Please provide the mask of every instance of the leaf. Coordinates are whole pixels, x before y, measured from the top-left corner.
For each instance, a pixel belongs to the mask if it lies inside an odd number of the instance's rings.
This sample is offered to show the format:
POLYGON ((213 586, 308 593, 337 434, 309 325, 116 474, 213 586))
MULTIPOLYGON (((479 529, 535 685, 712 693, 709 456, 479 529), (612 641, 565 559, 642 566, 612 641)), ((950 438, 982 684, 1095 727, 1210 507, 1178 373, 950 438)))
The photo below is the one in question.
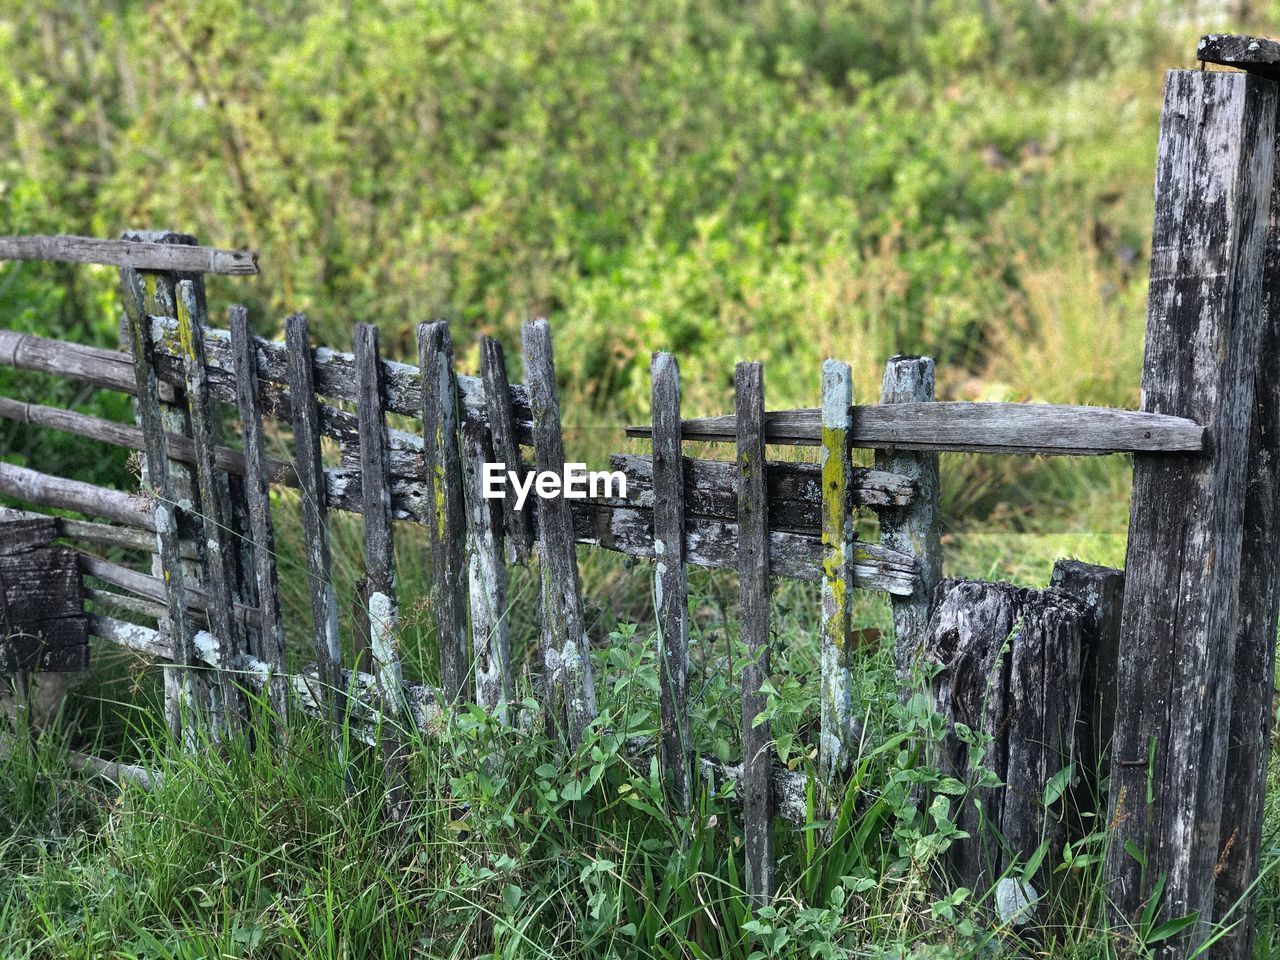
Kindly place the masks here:
POLYGON ((523 896, 523 892, 522 888, 514 884, 510 884, 503 888, 502 897, 503 903, 508 913, 514 914, 523 896))
POLYGON ((1178 933, 1196 923, 1199 918, 1199 912, 1195 911, 1190 914, 1166 921, 1150 932, 1143 940, 1144 944, 1150 945, 1172 937, 1178 933))
POLYGON ((1147 860, 1146 856, 1136 842, 1131 839, 1125 842, 1124 847, 1125 851, 1141 866, 1145 868, 1147 865, 1147 860))
POLYGON ((1049 780, 1044 789, 1043 804, 1049 806, 1057 802, 1062 796, 1074 776, 1074 763, 1071 763, 1054 774, 1049 780))

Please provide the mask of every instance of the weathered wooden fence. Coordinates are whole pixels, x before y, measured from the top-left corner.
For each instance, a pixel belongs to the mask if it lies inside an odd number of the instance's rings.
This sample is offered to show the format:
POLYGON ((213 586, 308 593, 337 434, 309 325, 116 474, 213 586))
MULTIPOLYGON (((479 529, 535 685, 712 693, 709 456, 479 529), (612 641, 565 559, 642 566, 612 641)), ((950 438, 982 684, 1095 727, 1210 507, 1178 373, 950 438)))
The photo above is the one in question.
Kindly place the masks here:
POLYGON ((542 626, 535 672, 544 706, 569 748, 581 741, 597 710, 575 548, 581 543, 652 559, 661 684, 660 758, 673 805, 687 808, 699 778, 736 780, 742 801, 748 893, 760 905, 774 892, 774 819, 806 820, 806 777, 776 767, 761 685, 770 674, 770 587, 780 576, 822 583, 820 795, 826 803, 861 743, 852 715, 850 591, 882 590, 893 600, 896 662, 905 681, 919 656, 934 664, 934 704, 952 723, 988 734, 1001 789, 984 788, 957 738, 941 745, 936 762, 973 786, 981 803, 960 813, 975 840, 953 850, 952 868, 970 883, 994 880, 1046 840, 1060 847, 1074 815, 1091 808, 1115 827, 1106 870, 1118 916, 1133 920, 1156 894, 1162 918, 1195 914, 1201 923, 1160 946, 1166 956, 1182 956, 1211 920, 1239 923, 1217 950, 1241 958, 1251 951, 1250 885, 1257 874, 1274 667, 1278 571, 1275 360, 1280 354, 1280 206, 1272 198, 1280 45, 1246 38, 1205 37, 1199 57, 1247 72, 1171 72, 1161 129, 1142 411, 1022 404, 934 402, 932 360, 897 356, 887 363, 879 405, 854 406, 850 367, 829 359, 815 375, 820 407, 769 412, 762 364, 738 364, 733 415, 682 420, 678 361, 665 352, 652 356, 653 422, 626 432, 651 443, 650 455, 615 455, 611 465, 628 478, 626 497, 484 499, 483 464, 561 472, 565 463, 550 327, 539 319, 523 327, 524 383, 510 384, 501 343, 482 337, 478 375, 456 373, 448 325, 420 325, 416 366, 382 359, 376 327, 356 324, 351 353, 312 345, 305 316, 286 318, 283 343, 253 337, 245 310, 232 308, 225 331, 210 324, 202 276, 256 271, 251 254, 202 248, 181 234, 126 234, 122 240, 0 238, 0 256, 118 265, 125 317, 119 353, 0 330, 0 362, 135 396, 134 425, 0 397, 0 416, 143 452, 143 492, 119 492, 0 463, 0 493, 32 505, 78 511, 87 521, 5 511, 1 554, 8 671, 86 667, 86 632, 166 661, 166 717, 179 743, 230 735, 245 721, 245 687, 266 691, 281 725, 296 708, 352 725, 386 754, 388 816, 405 815, 404 744, 393 732, 471 701, 510 717, 515 678, 508 617, 507 567, 537 558, 542 626), (1060 562, 1048 591, 941 579, 938 451, 1058 455, 1133 454, 1135 483, 1125 572, 1060 562), (736 569, 739 581, 744 756, 737 766, 697 757, 689 730, 687 565, 736 569), (431 689, 401 675, 394 540, 396 522, 423 524, 429 537, 441 685, 431 689), (269 492, 272 483, 299 490, 309 586, 313 664, 293 673, 286 662, 269 492), (364 516, 364 575, 357 588, 356 661, 344 663, 328 536, 330 509, 364 516), (154 556, 148 574, 54 542, 126 547, 154 556), (291 429, 295 456, 280 462, 266 455, 264 419, 291 429), (768 460, 775 445, 820 446, 819 464, 768 460), (732 443, 733 460, 685 457, 684 441, 732 443), (854 520, 861 509, 879 512, 881 542, 859 541, 854 520), (1079 772, 1046 804, 1039 799, 1047 781, 1064 768, 1079 772), (229 407, 240 422, 240 445, 223 443, 229 407), (1097 770, 1109 764, 1109 797, 1096 804, 1097 770), (852 449, 875 449, 875 468, 855 466, 852 449), (413 433, 387 427, 388 413, 416 421, 413 433))

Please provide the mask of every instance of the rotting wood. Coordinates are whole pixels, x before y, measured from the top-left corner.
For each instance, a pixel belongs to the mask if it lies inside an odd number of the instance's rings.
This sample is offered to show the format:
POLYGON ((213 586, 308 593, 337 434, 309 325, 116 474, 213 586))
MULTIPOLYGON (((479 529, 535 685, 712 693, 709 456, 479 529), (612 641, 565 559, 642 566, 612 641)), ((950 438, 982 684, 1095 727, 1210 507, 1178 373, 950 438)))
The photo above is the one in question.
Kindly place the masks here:
MULTIPOLYGON (((892 599, 895 638, 894 655, 901 697, 906 697, 916 654, 928 623, 929 609, 934 591, 942 575, 940 488, 937 453, 932 451, 900 452, 896 449, 876 450, 876 465, 882 470, 910 478, 917 494, 910 505, 880 511, 881 544, 914 555, 919 562, 919 579, 912 595, 892 599)), ((881 404, 928 403, 934 400, 934 361, 927 357, 895 356, 887 362, 882 382, 881 404)))
POLYGON ((857 733, 852 716, 852 678, 850 667, 852 632, 851 612, 856 542, 853 467, 849 440, 852 381, 850 365, 828 358, 822 366, 821 529, 822 557, 822 629, 820 653, 821 686, 820 690, 819 775, 825 787, 832 788, 856 746, 857 733))
MULTIPOLYGON (((510 469, 517 469, 522 464, 511 400, 512 394, 507 375, 504 351, 499 340, 483 336, 480 340, 481 371, 490 437, 495 460, 510 469)), ((529 512, 516 509, 514 497, 506 497, 501 500, 503 516, 503 541, 508 563, 528 564, 532 545, 532 524, 529 512)))
MULTIPOLYGON (((1202 452, 1206 430, 1193 420, 1158 413, 1097 407, 1015 403, 937 402, 888 405, 854 406, 851 442, 853 447, 1039 455, 1094 455, 1128 452, 1202 452)), ((766 439, 771 444, 819 445, 821 412, 813 408, 766 413, 766 439)), ((733 417, 723 416, 685 420, 682 431, 684 439, 728 442, 733 439, 733 417)), ((648 437, 648 426, 632 426, 625 431, 629 437, 648 437)))
POLYGON ((232 250, 186 245, 120 240, 108 240, 66 235, 0 236, 0 260, 37 260, 105 265, 149 270, 228 275, 250 275, 258 273, 257 253, 249 250, 232 250))
POLYGON ((680 425, 681 394, 678 363, 673 354, 658 352, 651 357, 651 414, 653 430, 652 475, 654 579, 654 591, 659 649, 662 768, 669 796, 679 809, 688 811, 691 800, 692 741, 687 700, 689 661, 687 578, 685 559, 685 486, 680 425))
POLYGON ((1156 205, 1142 396, 1145 409, 1193 418, 1207 426, 1214 446, 1206 457, 1136 456, 1116 692, 1117 710, 1112 756, 1109 822, 1115 825, 1105 869, 1108 897, 1124 922, 1137 922, 1159 877, 1165 878, 1158 920, 1195 915, 1199 921, 1154 948, 1158 959, 1181 957, 1208 935, 1213 917, 1214 869, 1222 852, 1218 844, 1235 658, 1234 603, 1240 563, 1254 357, 1260 328, 1264 247, 1275 150, 1276 88, 1271 82, 1242 73, 1174 71, 1167 78, 1156 173, 1156 205))
POLYGON ((461 459, 458 443, 457 379, 453 369, 452 344, 447 322, 439 321, 418 327, 419 362, 424 389, 419 414, 423 423, 424 477, 429 485, 426 506, 434 589, 433 594, 442 685, 454 702, 467 697, 467 641, 465 616, 467 583, 466 544, 466 510, 461 459))
POLYGON ((765 479, 764 381, 761 363, 737 363, 735 370, 736 459, 738 471, 738 528, 739 630, 746 657, 741 670, 743 763, 742 790, 746 896, 756 911, 768 905, 773 897, 775 864, 773 832, 772 761, 773 747, 770 721, 759 716, 767 706, 767 698, 761 687, 770 677, 771 616, 770 543, 767 522, 765 479))
POLYGON ((88 634, 84 611, 83 589, 73 549, 52 545, 58 531, 55 523, 42 517, 0 520, 0 673, 81 671, 88 668, 88 634))
POLYGON ((363 499, 365 575, 367 582, 370 657, 377 682, 383 722, 379 730, 387 788, 383 811, 391 822, 401 821, 408 815, 408 796, 405 781, 405 757, 395 725, 406 721, 401 701, 403 683, 398 638, 398 608, 388 454, 378 328, 371 324, 357 324, 354 333, 355 372, 360 426, 361 478, 363 499))
POLYGON ((1280 43, 1269 38, 1222 34, 1210 34, 1202 37, 1197 45, 1197 59, 1204 62, 1239 68, 1259 76, 1274 80, 1280 80, 1280 43))
MULTIPOLYGON (((574 523, 568 500, 558 497, 539 501, 537 522, 541 595, 543 678, 550 701, 550 712, 570 747, 577 747, 597 712, 593 671, 590 662, 575 549, 574 523)), ((531 404, 536 468, 540 471, 562 474, 565 460, 550 330, 546 319, 536 319, 523 324, 524 365, 531 404)))
MULTIPOLYGON (((246 651, 270 663, 277 675, 282 677, 286 668, 285 634, 280 604, 278 571, 276 566, 274 529, 272 524, 269 486, 273 475, 266 450, 261 411, 258 400, 258 382, 253 338, 246 309, 237 305, 230 310, 229 322, 238 397, 237 408, 241 424, 245 483, 244 492, 248 515, 253 564, 254 597, 260 610, 261 622, 259 649, 246 651)), ((287 729, 288 711, 287 690, 282 680, 272 685, 270 692, 272 706, 281 729, 287 729)))
POLYGON ((336 595, 331 572, 331 557, 328 539, 328 506, 322 466, 319 423, 316 405, 308 320, 300 314, 286 319, 285 330, 289 361, 288 372, 300 494, 309 592, 312 616, 312 645, 316 659, 320 701, 327 706, 327 717, 333 726, 334 736, 338 736, 344 701, 340 670, 341 656, 336 595))

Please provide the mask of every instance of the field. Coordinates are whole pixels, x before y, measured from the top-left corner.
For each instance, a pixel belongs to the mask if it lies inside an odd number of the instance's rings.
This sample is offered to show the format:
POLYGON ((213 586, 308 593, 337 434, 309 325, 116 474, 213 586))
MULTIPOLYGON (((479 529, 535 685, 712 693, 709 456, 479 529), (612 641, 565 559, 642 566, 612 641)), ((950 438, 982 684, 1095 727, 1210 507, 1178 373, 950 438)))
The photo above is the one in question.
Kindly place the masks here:
MULTIPOLYGON (((1190 66, 1200 32, 1280 33, 1280 7, 1232 5, 1244 22, 1186 20, 1182 4, 1021 0, 661 2, 506 0, 443 2, 20 0, 0 18, 0 234, 71 233, 110 237, 125 228, 167 227, 260 252, 262 275, 209 281, 214 324, 232 302, 248 305, 257 333, 279 339, 286 313, 306 312, 319 342, 349 350, 353 321, 377 322, 387 355, 412 360, 419 321, 450 319, 461 371, 477 370, 476 336, 500 336, 514 361, 524 318, 551 319, 570 454, 598 465, 609 452, 642 449, 620 429, 648 418, 649 352, 663 348, 680 356, 686 416, 730 411, 735 360, 763 359, 770 408, 816 405, 823 357, 849 360, 859 403, 877 399, 884 360, 898 352, 936 357, 939 398, 1138 406, 1157 122, 1165 70, 1190 66)), ((931 776, 918 749, 938 732, 920 702, 896 702, 884 600, 859 596, 861 710, 871 735, 841 809, 865 828, 787 832, 778 905, 753 919, 744 900, 733 803, 704 795, 687 818, 669 811, 652 766, 627 755, 627 738, 652 735, 659 721, 650 568, 583 549, 580 559, 606 723, 569 761, 547 739, 505 728, 478 710, 416 737, 410 775, 417 804, 404 830, 380 823, 376 759, 353 746, 349 773, 329 755, 320 730, 302 724, 285 745, 177 756, 163 743, 156 666, 102 647, 56 723, 0 741, 0 955, 19 957, 797 957, 1142 956, 1161 931, 1110 928, 1098 865, 1108 834, 1102 822, 1053 869, 1062 882, 1030 930, 992 924, 990 891, 940 888, 937 858, 955 836, 948 810, 918 810, 912 797, 931 776), (156 791, 121 790, 72 770, 67 752, 83 750, 145 764, 164 775, 156 791)), ((1074 460, 944 455, 942 465, 947 573, 1043 585, 1058 556, 1123 566, 1131 465, 1120 457, 1074 460)), ((0 327, 115 348, 119 321, 114 271, 61 265, 0 264, 0 327)), ((740 755, 734 578, 694 575, 693 726, 699 750, 726 759, 740 755)), ((793 583, 775 596, 777 748, 782 761, 807 769, 816 716, 817 592, 793 583)), ((124 488, 138 483, 123 452, 0 421, 0 458, 47 472, 124 488)), ((397 529, 404 654, 413 674, 434 679, 435 647, 423 537, 397 529)), ((302 663, 310 618, 295 497, 274 503, 292 652, 302 663)), ((129 401, 0 367, 0 394, 130 421, 129 401)), ((1256 956, 1280 957, 1280 777, 1273 762, 1256 956)), ((337 517, 333 528, 339 597, 348 597, 361 568, 359 518, 337 517)), ((521 571, 513 585, 514 642, 527 653, 536 641, 537 580, 521 571)))

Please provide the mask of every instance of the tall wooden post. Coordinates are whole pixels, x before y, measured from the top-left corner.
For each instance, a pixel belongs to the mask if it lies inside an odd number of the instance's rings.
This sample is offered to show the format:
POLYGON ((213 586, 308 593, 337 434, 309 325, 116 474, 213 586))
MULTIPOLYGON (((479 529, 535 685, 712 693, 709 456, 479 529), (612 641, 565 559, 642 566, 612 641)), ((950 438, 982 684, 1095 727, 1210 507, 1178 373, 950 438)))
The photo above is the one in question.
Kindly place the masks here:
POLYGON ((1255 350, 1259 334, 1263 253, 1275 150, 1276 87, 1268 81, 1242 74, 1172 71, 1167 80, 1158 154, 1147 337, 1142 388, 1143 410, 1193 418, 1208 428, 1209 448, 1201 455, 1136 455, 1116 689, 1117 706, 1111 768, 1110 821, 1116 825, 1106 864, 1109 895, 1122 917, 1134 923, 1163 878, 1159 916, 1168 919, 1194 914, 1203 922, 1158 945, 1160 957, 1181 957, 1206 935, 1213 905, 1235 650, 1234 603, 1239 572, 1255 350))

